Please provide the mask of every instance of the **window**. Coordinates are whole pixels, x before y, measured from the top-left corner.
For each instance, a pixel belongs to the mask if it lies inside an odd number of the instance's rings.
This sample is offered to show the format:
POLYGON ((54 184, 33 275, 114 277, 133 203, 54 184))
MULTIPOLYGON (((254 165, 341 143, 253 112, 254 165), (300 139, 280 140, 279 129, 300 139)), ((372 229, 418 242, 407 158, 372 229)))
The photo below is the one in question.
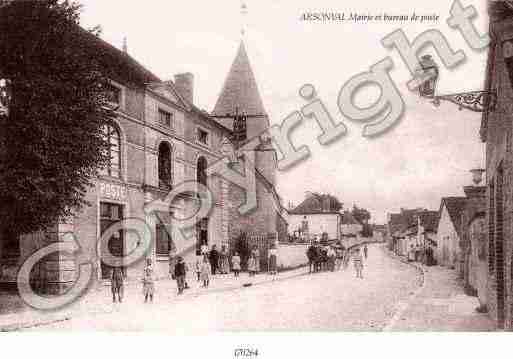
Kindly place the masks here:
POLYGON ((156 227, 156 255, 161 256, 169 256, 171 248, 171 237, 167 228, 166 225, 160 224, 159 223, 156 227))
POLYGON ((197 131, 197 141, 202 144, 208 146, 209 144, 209 133, 206 131, 200 128, 198 128, 197 131))
POLYGON ((112 125, 106 125, 102 128, 104 139, 109 146, 110 147, 106 150, 106 154, 108 158, 106 165, 100 173, 107 176, 115 177, 119 178, 121 174, 121 167, 120 144, 120 136, 118 130, 112 125))
POLYGON ((158 121, 160 125, 168 127, 172 127, 172 115, 171 113, 166 111, 159 108, 158 111, 158 121))
POLYGON ((207 161, 205 157, 201 157, 198 159, 197 166, 197 179, 196 177, 197 182, 204 185, 205 186, 207 186, 207 171, 206 173, 207 167, 207 161))
POLYGON ((171 189, 172 183, 172 172, 171 153, 171 149, 168 143, 163 142, 159 145, 158 162, 159 186, 161 188, 167 189, 171 189))
POLYGON ((121 104, 121 89, 118 87, 112 84, 107 84, 105 87, 105 95, 108 102, 119 105, 121 104))
POLYGON ((172 229, 170 225, 173 214, 172 212, 163 212, 159 211, 157 214, 156 237, 156 256, 164 256, 168 257, 170 253, 175 250, 174 245, 172 239, 172 229))

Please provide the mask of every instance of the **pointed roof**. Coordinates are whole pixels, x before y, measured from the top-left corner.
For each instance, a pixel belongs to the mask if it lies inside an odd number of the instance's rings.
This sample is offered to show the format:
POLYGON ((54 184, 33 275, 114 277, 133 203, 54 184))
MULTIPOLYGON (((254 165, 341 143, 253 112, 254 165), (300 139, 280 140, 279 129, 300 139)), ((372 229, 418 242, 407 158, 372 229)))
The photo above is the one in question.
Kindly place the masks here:
MULTIPOLYGON (((234 113, 237 106, 240 112, 244 112, 249 115, 265 115, 267 114, 264 108, 260 95, 255 77, 251 67, 244 43, 245 42, 241 41, 236 57, 227 76, 222 90, 213 111, 213 115, 221 116, 234 113)), ((225 124, 231 129, 231 124, 225 124)), ((222 118, 223 125, 225 120, 222 118)))
POLYGON ((340 214, 339 209, 340 204, 339 200, 335 197, 331 195, 325 194, 318 194, 308 196, 302 203, 288 213, 293 214, 303 215, 310 214, 324 214, 328 213, 333 214, 333 213, 340 214))
POLYGON ((458 234, 461 239, 461 215, 467 201, 467 197, 443 197, 442 200, 440 210, 440 215, 444 206, 446 207, 450 218, 458 234))

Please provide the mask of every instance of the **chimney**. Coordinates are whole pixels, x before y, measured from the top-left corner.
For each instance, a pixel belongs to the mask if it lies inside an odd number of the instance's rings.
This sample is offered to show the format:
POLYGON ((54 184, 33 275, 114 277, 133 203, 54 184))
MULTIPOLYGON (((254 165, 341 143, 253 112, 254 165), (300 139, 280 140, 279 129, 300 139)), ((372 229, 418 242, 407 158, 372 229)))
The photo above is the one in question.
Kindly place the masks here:
POLYGON ((324 196, 322 197, 322 201, 323 211, 325 212, 329 212, 330 210, 330 200, 329 196, 324 196))
POLYGON ((194 75, 191 73, 183 73, 181 74, 176 74, 174 77, 175 86, 180 93, 190 104, 194 104, 194 75))

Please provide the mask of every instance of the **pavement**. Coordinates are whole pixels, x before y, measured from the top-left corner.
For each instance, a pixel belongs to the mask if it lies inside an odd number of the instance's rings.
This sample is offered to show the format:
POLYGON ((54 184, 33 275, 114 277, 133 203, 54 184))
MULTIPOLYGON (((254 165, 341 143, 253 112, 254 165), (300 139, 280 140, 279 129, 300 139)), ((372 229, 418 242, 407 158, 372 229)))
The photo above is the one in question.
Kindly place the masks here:
POLYGON ((457 271, 439 266, 427 266, 417 263, 411 263, 423 274, 423 282, 420 288, 406 300, 398 304, 398 310, 393 318, 384 330, 404 332, 409 331, 422 332, 433 331, 468 332, 481 332, 496 331, 496 326, 487 314, 477 312, 476 308, 480 306, 477 297, 468 296, 464 293, 462 280, 458 278, 457 271))

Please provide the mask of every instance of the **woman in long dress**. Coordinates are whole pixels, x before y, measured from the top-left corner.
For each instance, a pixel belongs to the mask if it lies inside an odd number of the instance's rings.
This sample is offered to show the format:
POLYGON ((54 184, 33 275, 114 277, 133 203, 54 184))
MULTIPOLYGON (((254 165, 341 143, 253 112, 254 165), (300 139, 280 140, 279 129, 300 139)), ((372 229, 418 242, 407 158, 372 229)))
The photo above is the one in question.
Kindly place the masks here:
POLYGON ((228 250, 227 252, 226 246, 223 245, 222 248, 221 252, 219 256, 219 263, 220 273, 223 274, 228 274, 230 270, 229 269, 228 250))
POLYGON ((275 246, 272 246, 269 250, 269 273, 275 277, 277 274, 277 250, 275 246))
POLYGON ((252 253, 255 259, 255 274, 259 272, 260 272, 260 253, 258 248, 259 247, 255 245, 252 251, 252 253))
POLYGON ((254 276, 256 274, 257 270, 257 261, 254 253, 251 253, 251 254, 248 260, 248 272, 250 277, 254 276))

